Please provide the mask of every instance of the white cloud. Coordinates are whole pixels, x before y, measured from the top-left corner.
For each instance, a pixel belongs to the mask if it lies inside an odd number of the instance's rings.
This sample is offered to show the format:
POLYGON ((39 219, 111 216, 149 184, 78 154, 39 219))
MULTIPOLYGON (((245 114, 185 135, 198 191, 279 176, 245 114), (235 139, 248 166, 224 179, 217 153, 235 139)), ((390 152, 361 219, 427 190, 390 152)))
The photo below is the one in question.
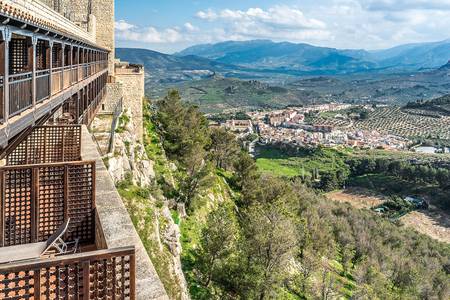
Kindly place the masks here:
POLYGON ((185 29, 189 32, 194 32, 199 31, 199 28, 193 25, 189 22, 188 22, 184 24, 185 29))
POLYGON ((206 11, 199 11, 196 15, 201 19, 212 21, 219 19, 231 22, 251 22, 264 24, 272 26, 284 27, 294 29, 325 29, 326 25, 324 22, 313 18, 307 18, 301 10, 287 6, 280 5, 269 8, 267 11, 260 8, 250 8, 246 11, 225 9, 217 13, 217 12, 210 10, 206 11))
MULTIPOLYGON (((182 42, 186 40, 183 34, 183 30, 179 28, 172 28, 158 29, 152 26, 144 28, 141 28, 124 20, 121 20, 115 23, 116 38, 121 41, 129 41, 145 43, 153 43, 157 44, 172 43, 177 43, 182 42)), ((185 24, 185 30, 194 30, 194 26, 185 24)))
POLYGON ((115 29, 121 31, 126 31, 131 29, 135 27, 135 25, 129 23, 124 20, 120 20, 115 22, 115 29))
POLYGON ((210 9, 206 11, 201 11, 197 12, 196 16, 201 19, 206 20, 212 21, 213 20, 217 19, 218 15, 210 9))
POLYGON ((298 41, 328 39, 332 37, 327 29, 327 24, 319 19, 307 17, 300 9, 282 5, 277 5, 266 10, 259 8, 249 8, 247 11, 226 9, 217 12, 212 10, 202 11, 197 12, 196 16, 201 19, 211 22, 221 21, 224 25, 224 29, 227 33, 224 35, 237 37, 239 40, 255 38, 264 38, 278 40, 285 40, 298 41))

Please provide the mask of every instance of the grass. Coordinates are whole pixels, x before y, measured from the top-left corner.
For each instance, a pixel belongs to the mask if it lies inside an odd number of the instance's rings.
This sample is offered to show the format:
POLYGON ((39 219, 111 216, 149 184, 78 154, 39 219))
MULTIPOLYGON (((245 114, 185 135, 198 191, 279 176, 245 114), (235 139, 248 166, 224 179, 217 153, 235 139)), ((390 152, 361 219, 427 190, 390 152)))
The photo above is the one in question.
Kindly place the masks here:
POLYGON ((257 150, 259 151, 256 162, 258 167, 262 172, 269 173, 276 176, 289 177, 298 177, 296 176, 313 177, 313 173, 320 173, 339 170, 344 170, 348 168, 345 164, 344 159, 348 153, 337 150, 327 148, 307 149, 302 150, 292 155, 286 153, 285 151, 270 147, 265 147, 257 150))
POLYGON ((119 118, 119 121, 118 126, 116 130, 116 133, 121 133, 125 132, 125 128, 130 121, 129 115, 128 117, 124 112, 119 118))
POLYGON ((302 169, 298 167, 298 162, 294 159, 278 159, 259 158, 257 161, 257 165, 260 170, 264 172, 274 174, 272 175, 278 176, 291 177, 302 176, 302 169))

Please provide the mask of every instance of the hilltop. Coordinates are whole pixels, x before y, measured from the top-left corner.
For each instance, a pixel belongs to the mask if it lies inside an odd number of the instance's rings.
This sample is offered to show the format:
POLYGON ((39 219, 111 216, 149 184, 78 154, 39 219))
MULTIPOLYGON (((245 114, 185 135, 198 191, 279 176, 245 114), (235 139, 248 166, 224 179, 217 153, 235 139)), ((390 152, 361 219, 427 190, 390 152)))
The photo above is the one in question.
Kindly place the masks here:
POLYGON ((405 106, 405 110, 406 109, 417 114, 427 115, 434 117, 443 117, 450 116, 450 94, 438 98, 426 101, 422 101, 410 102, 405 106))
MULTIPOLYGON (((329 201, 300 178, 289 180, 266 174, 247 153, 241 151, 235 136, 223 129, 208 128, 208 123, 197 108, 183 102, 176 92, 171 92, 164 100, 154 103, 155 111, 149 103, 144 105, 146 136, 144 143, 146 153, 154 163, 154 181, 152 185, 137 187, 129 179, 118 183, 118 188, 133 217, 157 271, 172 299, 179 299, 187 290, 192 299, 228 298, 235 299, 278 299, 315 299, 326 293, 335 298, 421 299, 425 297, 437 298, 448 295, 447 271, 449 249, 447 244, 437 242, 408 228, 400 226, 367 209, 356 209, 347 204, 329 201), (174 261, 177 262, 174 274, 170 272, 174 261), (162 244, 157 242, 160 235, 163 239, 162 244)), ((347 155, 319 149, 303 155, 318 158, 308 165, 314 168, 323 163, 327 170, 321 170, 321 182, 330 187, 337 174, 349 176, 379 165, 373 161, 366 163, 368 157, 352 157, 352 166, 347 161, 347 155)), ((396 172, 386 180, 400 180, 401 174, 413 174, 415 180, 426 177, 414 175, 419 172, 428 172, 428 168, 410 168, 410 164, 391 162, 391 156, 382 157, 381 172, 387 172, 392 169, 407 168, 415 172, 396 172)), ((428 180, 446 183, 446 179, 435 172, 428 180)), ((296 168, 294 160, 288 167, 296 168)), ((384 174, 371 174, 380 177, 384 174)))
POLYGON ((241 80, 216 76, 214 78, 189 82, 177 86, 185 100, 189 102, 197 105, 205 112, 218 112, 231 109, 247 110, 263 108, 279 108, 294 105, 298 106, 310 102, 312 98, 319 96, 311 92, 295 91, 282 87, 270 85, 256 80, 241 80))

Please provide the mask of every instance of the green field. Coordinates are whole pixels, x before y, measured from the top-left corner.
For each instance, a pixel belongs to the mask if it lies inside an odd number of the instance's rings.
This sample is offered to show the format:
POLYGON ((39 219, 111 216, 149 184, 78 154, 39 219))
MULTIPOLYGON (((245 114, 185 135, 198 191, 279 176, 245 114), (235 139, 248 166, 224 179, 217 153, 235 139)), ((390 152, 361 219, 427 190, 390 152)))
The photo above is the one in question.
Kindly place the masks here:
POLYGON ((292 177, 315 177, 320 176, 321 173, 335 172, 339 170, 347 170, 348 168, 345 163, 345 157, 351 152, 345 152, 329 148, 305 149, 301 150, 293 155, 288 154, 284 151, 276 148, 269 147, 266 147, 258 149, 257 161, 257 165, 262 172, 269 173, 277 176, 292 177))

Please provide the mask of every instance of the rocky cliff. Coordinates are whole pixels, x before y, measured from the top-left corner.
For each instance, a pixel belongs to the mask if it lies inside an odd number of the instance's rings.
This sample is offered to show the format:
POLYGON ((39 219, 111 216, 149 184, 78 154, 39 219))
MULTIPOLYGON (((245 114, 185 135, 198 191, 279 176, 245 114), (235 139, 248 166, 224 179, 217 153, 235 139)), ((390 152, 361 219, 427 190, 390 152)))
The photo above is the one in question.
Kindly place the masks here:
MULTIPOLYGON (((120 118, 118 127, 116 130, 113 153, 108 155, 103 159, 114 181, 145 247, 168 294, 171 299, 189 299, 186 281, 183 274, 180 257, 182 250, 180 239, 179 215, 173 202, 164 197, 156 181, 158 175, 155 169, 163 167, 166 171, 164 176, 171 177, 171 171, 174 167, 166 160, 162 151, 155 162, 155 156, 150 159, 147 150, 152 147, 156 147, 163 151, 157 144, 147 145, 153 142, 148 139, 142 145, 133 124, 132 116, 127 110, 120 118)), ((170 178, 167 182, 174 182, 170 178)))

